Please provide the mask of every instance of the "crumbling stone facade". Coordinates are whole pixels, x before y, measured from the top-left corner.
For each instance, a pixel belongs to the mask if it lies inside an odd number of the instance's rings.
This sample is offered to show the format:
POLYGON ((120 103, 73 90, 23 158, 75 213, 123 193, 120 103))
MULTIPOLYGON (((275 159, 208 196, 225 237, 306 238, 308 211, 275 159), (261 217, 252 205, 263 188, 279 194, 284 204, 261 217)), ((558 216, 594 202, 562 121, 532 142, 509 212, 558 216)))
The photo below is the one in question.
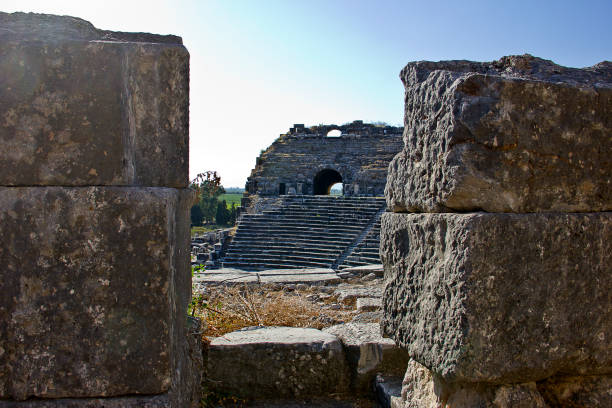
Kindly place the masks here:
POLYGON ((402 148, 402 128, 382 125, 365 124, 360 120, 342 126, 330 125, 323 125, 307 128, 296 123, 287 133, 282 135, 257 158, 256 165, 247 181, 245 189, 247 194, 262 196, 292 194, 316 195, 329 193, 329 189, 333 184, 341 182, 343 186, 343 194, 349 196, 383 196, 389 162, 402 148), (334 129, 343 133, 338 137, 326 136, 334 129))
POLYGON ((18 13, 0 15, 0 178, 0 407, 189 407, 195 398, 194 388, 199 387, 197 360, 189 357, 197 352, 187 339, 186 309, 191 293, 189 262, 189 208, 194 197, 188 187, 188 106, 189 56, 179 37, 105 32, 78 18, 18 13))
POLYGON ((402 407, 607 407, 612 405, 612 212, 612 199, 610 186, 612 139, 612 64, 607 61, 586 69, 566 68, 530 55, 506 57, 490 63, 459 61, 409 63, 400 74, 406 89, 404 148, 391 163, 386 190, 387 203, 392 212, 383 215, 381 231, 381 256, 385 269, 383 332, 409 351, 412 359, 404 378, 402 407))

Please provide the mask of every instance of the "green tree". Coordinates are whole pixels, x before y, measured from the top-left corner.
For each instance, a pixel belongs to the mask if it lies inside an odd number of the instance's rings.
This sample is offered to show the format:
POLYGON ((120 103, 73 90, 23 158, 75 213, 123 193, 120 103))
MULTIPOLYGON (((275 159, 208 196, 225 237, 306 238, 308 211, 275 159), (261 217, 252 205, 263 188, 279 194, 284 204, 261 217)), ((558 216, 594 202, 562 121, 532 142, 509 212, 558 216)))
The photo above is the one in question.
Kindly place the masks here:
POLYGON ((225 192, 221 184, 221 177, 214 171, 208 171, 203 173, 198 174, 196 178, 192 181, 191 186, 196 192, 197 198, 197 204, 201 209, 203 218, 207 223, 212 223, 216 213, 219 196, 225 192))
POLYGON ((227 208, 227 204, 225 200, 221 201, 223 202, 218 202, 216 212, 215 220, 218 225, 227 225, 230 217, 230 212, 227 208))
POLYGON ((234 202, 233 201, 231 206, 230 213, 230 214, 228 222, 229 225, 235 225, 237 220, 237 210, 236 206, 234 202))
POLYGON ((197 204, 193 206, 192 205, 190 213, 191 219, 191 225, 194 226, 202 226, 203 218, 204 218, 203 213, 200 206, 197 204))

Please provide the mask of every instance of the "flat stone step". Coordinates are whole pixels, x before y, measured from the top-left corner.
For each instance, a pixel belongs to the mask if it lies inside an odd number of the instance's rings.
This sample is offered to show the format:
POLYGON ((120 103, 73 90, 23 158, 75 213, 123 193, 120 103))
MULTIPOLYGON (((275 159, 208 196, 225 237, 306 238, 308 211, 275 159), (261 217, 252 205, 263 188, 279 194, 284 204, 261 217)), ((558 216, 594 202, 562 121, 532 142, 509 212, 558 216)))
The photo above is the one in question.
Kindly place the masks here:
POLYGON ((268 243, 262 244, 244 240, 234 244, 231 248, 237 251, 244 249, 252 249, 256 250, 259 249, 282 248, 288 250, 294 249, 297 250, 317 250, 334 252, 333 251, 343 250, 346 247, 342 245, 336 245, 324 243, 312 242, 292 243, 268 243))
POLYGON ((327 267, 331 266, 332 262, 330 261, 325 262, 323 261, 293 261, 285 259, 266 258, 262 258, 232 259, 227 259, 221 262, 225 265, 239 264, 242 266, 252 264, 254 265, 259 264, 263 264, 272 266, 277 265, 291 265, 299 267, 327 267))
POLYGON ((335 257, 342 251, 339 249, 313 249, 309 250, 307 249, 301 250, 297 248, 288 248, 282 247, 274 248, 268 247, 267 249, 247 247, 235 248, 231 251, 227 252, 225 257, 256 256, 266 255, 287 256, 287 255, 300 256, 331 257, 335 257))
POLYGON ((261 260, 265 262, 272 260, 279 260, 285 262, 305 263, 316 262, 329 262, 334 260, 336 258, 334 256, 324 257, 320 255, 306 256, 293 255, 289 255, 279 254, 281 255, 269 254, 254 255, 244 254, 234 256, 233 254, 231 257, 227 256, 223 259, 228 260, 261 260))

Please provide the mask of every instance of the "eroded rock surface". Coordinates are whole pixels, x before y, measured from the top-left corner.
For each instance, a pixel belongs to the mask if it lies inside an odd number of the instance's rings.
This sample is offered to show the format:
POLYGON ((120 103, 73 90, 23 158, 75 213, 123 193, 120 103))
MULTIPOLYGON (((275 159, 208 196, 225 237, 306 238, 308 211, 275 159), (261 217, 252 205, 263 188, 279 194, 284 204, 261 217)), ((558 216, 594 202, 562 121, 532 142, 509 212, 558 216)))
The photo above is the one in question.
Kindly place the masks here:
POLYGON ((171 349, 182 340, 175 337, 180 331, 169 324, 171 319, 178 319, 189 295, 189 276, 185 276, 187 260, 176 244, 176 229, 187 224, 187 199, 191 195, 174 189, 90 188, 0 188, 0 230, 4 231, 0 244, 0 262, 3 266, 0 281, 0 293, 7 294, 0 299, 0 327, 3 335, 0 339, 0 397, 20 399, 36 396, 48 398, 105 396, 132 394, 155 394, 168 390, 171 380, 171 349))
POLYGON ((612 146, 612 63, 607 61, 585 69, 566 68, 540 58, 524 55, 505 57, 495 62, 481 63, 466 61, 414 62, 407 65, 400 74, 406 89, 404 148, 391 162, 385 191, 389 207, 395 212, 432 212, 485 210, 490 212, 591 211, 609 211, 612 207, 612 162, 609 156, 612 146))
POLYGON ((393 408, 437 408, 441 407, 464 408, 549 408, 538 390, 535 382, 513 384, 509 385, 498 385, 482 383, 460 383, 448 384, 425 367, 413 360, 409 364, 403 382, 401 397, 394 400, 393 408))
POLYGON ((559 372, 570 374, 600 374, 612 372, 612 355, 610 345, 612 334, 612 240, 612 213, 489 214, 485 213, 455 214, 387 214, 382 217, 381 255, 385 268, 384 318, 382 324, 385 333, 407 349, 412 357, 448 381, 521 382, 538 381, 559 372))

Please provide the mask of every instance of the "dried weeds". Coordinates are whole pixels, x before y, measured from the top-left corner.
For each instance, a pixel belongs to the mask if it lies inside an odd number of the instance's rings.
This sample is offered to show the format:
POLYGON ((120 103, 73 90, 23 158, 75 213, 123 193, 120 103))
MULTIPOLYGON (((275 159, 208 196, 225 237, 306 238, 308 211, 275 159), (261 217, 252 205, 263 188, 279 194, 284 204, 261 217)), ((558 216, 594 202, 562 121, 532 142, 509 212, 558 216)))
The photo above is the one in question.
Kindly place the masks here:
POLYGON ((288 291, 284 290, 271 290, 258 286, 217 286, 207 287, 205 293, 195 294, 191 309, 193 315, 200 318, 205 325, 204 337, 217 337, 244 327, 257 326, 277 326, 304 327, 321 329, 343 322, 349 321, 357 312, 351 309, 347 310, 342 308, 335 310, 329 306, 336 302, 335 297, 325 296, 319 296, 314 289, 288 291))

